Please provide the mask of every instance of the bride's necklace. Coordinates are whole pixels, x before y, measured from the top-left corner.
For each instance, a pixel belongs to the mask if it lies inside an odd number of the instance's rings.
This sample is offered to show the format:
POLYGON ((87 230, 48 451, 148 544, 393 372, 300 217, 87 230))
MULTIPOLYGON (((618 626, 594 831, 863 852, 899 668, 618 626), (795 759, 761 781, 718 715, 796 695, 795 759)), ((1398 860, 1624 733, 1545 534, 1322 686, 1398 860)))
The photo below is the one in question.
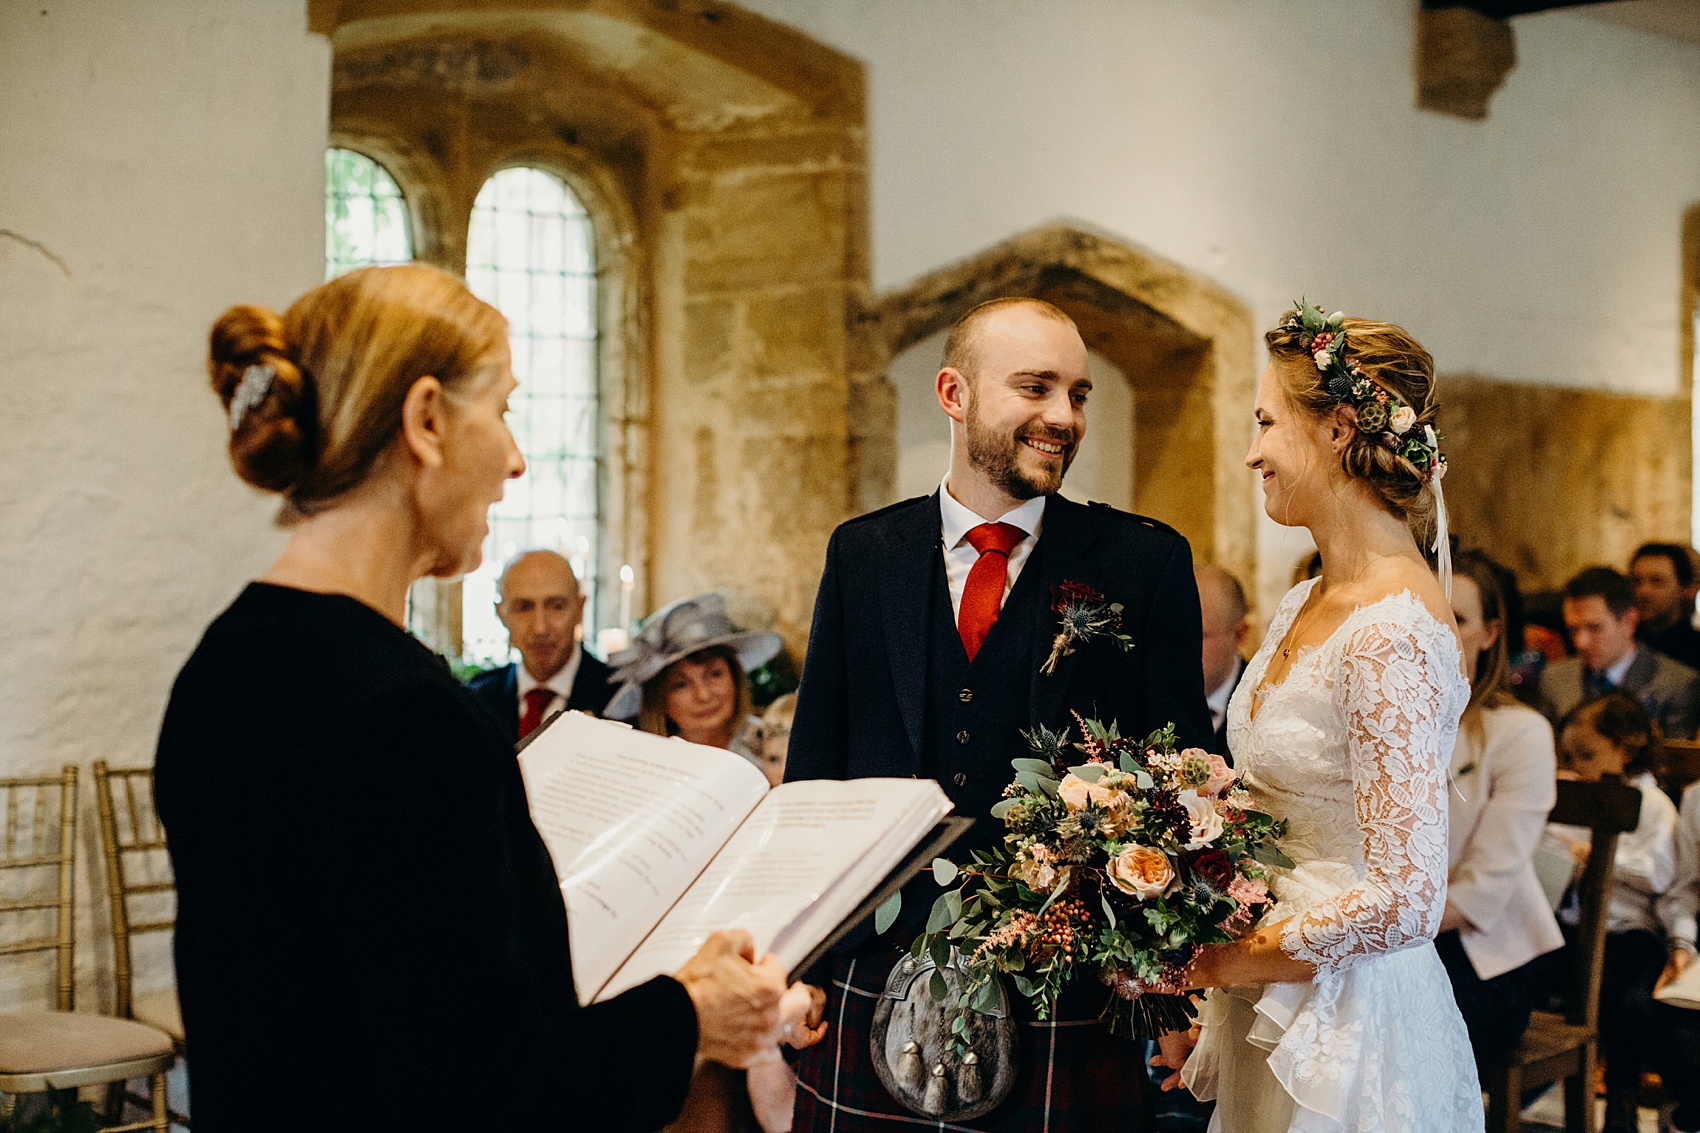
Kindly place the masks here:
MULTIPOLYGON (((1315 611, 1307 597, 1307 602, 1285 636, 1285 642, 1280 650, 1282 661, 1288 661, 1301 636, 1301 628, 1315 611)), ((1360 580, 1374 563, 1384 558, 1393 557, 1388 555, 1378 555, 1370 558, 1357 572, 1352 578, 1341 584, 1340 589, 1348 588, 1360 580)), ((1318 602, 1315 608, 1320 608, 1324 603, 1318 602)))

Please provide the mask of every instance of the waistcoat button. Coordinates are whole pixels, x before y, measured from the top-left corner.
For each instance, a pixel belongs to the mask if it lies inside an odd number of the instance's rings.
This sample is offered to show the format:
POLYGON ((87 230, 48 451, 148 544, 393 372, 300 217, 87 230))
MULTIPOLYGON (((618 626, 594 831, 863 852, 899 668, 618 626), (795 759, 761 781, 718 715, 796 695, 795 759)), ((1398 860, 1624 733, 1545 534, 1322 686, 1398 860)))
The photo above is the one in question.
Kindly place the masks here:
POLYGON ((964 688, 958 692, 959 700, 964 703, 968 703, 972 701, 973 697, 972 689, 964 688))
POLYGON ((970 742, 970 733, 966 730, 961 730, 956 735, 957 742, 964 745, 970 742))
POLYGON ((966 786, 968 778, 965 773, 959 772, 953 777, 953 781, 958 788, 966 786))

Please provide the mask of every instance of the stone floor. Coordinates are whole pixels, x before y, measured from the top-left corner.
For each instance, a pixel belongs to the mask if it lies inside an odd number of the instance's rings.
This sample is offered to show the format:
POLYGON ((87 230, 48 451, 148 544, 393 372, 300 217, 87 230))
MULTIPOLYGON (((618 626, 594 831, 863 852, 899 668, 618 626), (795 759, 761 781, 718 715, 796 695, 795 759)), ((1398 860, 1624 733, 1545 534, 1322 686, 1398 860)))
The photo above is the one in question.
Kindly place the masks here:
MULTIPOLYGON (((1523 1111, 1524 1133, 1563 1133, 1564 1121, 1562 1091, 1554 1088, 1533 1104, 1523 1111)), ((1660 1115, 1658 1111, 1644 1106, 1640 1111, 1639 1133, 1660 1133, 1665 1127, 1660 1125, 1660 1115)), ((1605 1104, 1602 1098, 1596 1102, 1602 1124, 1605 1104)))

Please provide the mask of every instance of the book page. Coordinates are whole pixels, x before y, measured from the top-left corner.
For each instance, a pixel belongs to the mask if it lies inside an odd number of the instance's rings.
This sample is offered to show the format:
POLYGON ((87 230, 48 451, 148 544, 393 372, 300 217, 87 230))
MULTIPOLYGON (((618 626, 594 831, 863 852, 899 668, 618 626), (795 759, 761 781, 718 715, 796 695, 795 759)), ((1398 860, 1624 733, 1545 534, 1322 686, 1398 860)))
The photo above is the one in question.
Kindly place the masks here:
POLYGON ((574 976, 581 1002, 588 1003, 686 890, 768 790, 765 776, 738 754, 641 732, 618 723, 569 712, 550 725, 519 754, 532 818, 549 851, 566 900, 574 976))
POLYGON ((771 791, 598 998, 606 998, 683 965, 715 930, 738 927, 751 932, 758 955, 773 950, 788 967, 808 954, 951 808, 948 799, 934 781, 912 779, 791 782, 771 791))

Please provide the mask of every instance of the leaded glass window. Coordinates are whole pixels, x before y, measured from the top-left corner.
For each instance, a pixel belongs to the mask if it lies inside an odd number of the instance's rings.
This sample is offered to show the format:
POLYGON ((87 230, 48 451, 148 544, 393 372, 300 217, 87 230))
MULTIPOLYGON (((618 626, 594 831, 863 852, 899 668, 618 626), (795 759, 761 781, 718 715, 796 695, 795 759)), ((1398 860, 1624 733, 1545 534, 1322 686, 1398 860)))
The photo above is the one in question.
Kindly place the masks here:
POLYGON ((326 280, 356 268, 378 264, 406 263, 412 259, 412 245, 405 200, 395 180, 378 162, 358 152, 332 147, 326 151, 326 280))
POLYGON ((501 661, 508 657, 508 636, 494 615, 495 583, 503 564, 522 548, 552 548, 570 559, 587 595, 585 632, 595 626, 603 457, 597 345, 597 305, 594 231, 584 207, 562 179, 536 168, 516 167, 499 171, 486 182, 475 201, 468 239, 466 278, 471 290, 507 316, 517 390, 510 400, 509 423, 529 468, 523 477, 508 484, 503 500, 493 508, 481 568, 465 578, 462 593, 462 660, 501 661))

